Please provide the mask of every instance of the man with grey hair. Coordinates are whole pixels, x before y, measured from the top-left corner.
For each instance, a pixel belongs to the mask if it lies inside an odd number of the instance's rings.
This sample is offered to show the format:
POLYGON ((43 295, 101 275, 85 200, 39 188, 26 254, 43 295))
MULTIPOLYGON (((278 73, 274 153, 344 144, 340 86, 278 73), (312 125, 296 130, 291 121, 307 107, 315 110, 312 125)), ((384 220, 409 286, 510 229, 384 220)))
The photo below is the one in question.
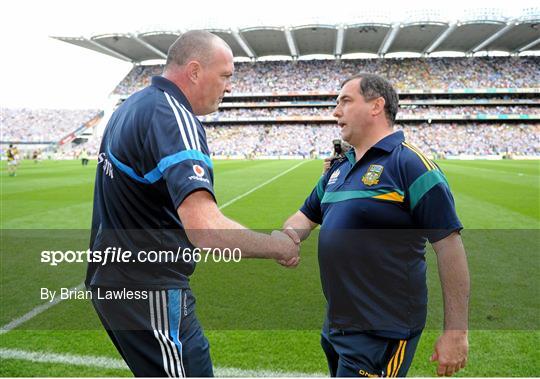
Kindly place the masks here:
POLYGON ((93 253, 87 272, 86 285, 92 292, 92 302, 109 336, 135 376, 170 377, 194 376, 200 377, 213 375, 208 343, 195 314, 195 299, 190 289, 189 278, 201 256, 202 249, 210 249, 230 258, 233 252, 238 252, 232 258, 267 258, 288 261, 298 256, 298 242, 275 230, 271 235, 251 231, 223 215, 217 206, 213 186, 213 167, 204 129, 197 116, 215 112, 224 96, 231 91, 230 79, 234 72, 233 55, 229 46, 220 38, 206 31, 191 31, 182 35, 170 47, 163 75, 154 77, 150 86, 130 96, 113 114, 106 128, 100 149, 96 176, 90 249, 93 253), (127 259, 108 258, 105 265, 99 258, 109 251, 129 252, 127 259), (150 252, 166 253, 150 261, 150 252))
MULTIPOLYGON (((318 249, 321 280, 327 303, 327 314, 321 337, 321 343, 327 358, 331 376, 406 376, 426 321, 427 297, 425 251, 426 239, 432 244, 436 253, 444 300, 444 332, 436 342, 431 360, 438 361, 437 374, 450 376, 465 366, 468 352, 468 315, 469 277, 466 256, 460 236, 461 224, 457 216, 448 183, 439 167, 414 146, 405 141, 403 132, 392 130, 398 109, 398 96, 390 83, 382 77, 367 73, 361 73, 344 80, 333 112, 341 129, 341 137, 353 147, 343 158, 336 160, 320 180, 301 208, 284 223, 285 232, 303 241, 317 225, 321 224, 318 249)), ((298 260, 294 258, 281 264, 295 266, 298 260)))

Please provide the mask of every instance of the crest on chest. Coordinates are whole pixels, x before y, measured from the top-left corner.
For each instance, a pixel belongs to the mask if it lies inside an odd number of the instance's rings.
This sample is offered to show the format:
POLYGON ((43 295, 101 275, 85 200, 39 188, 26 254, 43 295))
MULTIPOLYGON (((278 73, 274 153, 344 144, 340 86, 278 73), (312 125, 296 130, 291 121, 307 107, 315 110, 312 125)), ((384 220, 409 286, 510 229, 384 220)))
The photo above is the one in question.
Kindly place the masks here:
POLYGON ((362 181, 366 186, 370 186, 375 185, 379 183, 379 179, 383 171, 384 167, 382 165, 378 165, 372 164, 374 165, 370 165, 366 173, 362 176, 362 181))

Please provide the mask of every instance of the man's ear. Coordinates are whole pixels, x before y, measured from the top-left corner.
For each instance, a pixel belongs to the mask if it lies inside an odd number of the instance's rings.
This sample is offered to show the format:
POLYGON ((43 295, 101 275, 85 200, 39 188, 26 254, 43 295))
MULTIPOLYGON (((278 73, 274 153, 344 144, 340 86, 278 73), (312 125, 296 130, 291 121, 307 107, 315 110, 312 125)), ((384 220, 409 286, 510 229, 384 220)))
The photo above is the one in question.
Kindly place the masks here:
POLYGON ((382 113, 384 114, 385 100, 383 97, 377 97, 373 102, 372 114, 373 116, 377 116, 382 113))
POLYGON ((187 75, 191 82, 196 83, 197 83, 200 77, 201 71, 201 66, 199 62, 197 61, 191 61, 187 63, 186 68, 187 75))

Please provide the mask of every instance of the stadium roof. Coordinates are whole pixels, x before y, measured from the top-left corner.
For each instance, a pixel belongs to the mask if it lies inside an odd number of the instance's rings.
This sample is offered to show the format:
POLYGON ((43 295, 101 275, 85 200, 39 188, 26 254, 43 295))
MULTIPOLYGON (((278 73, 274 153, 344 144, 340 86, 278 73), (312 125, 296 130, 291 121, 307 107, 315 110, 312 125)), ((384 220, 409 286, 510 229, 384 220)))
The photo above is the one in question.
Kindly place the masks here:
MULTIPOLYGON (((288 56, 294 59, 300 57, 313 54, 319 54, 340 57, 345 54, 368 53, 384 56, 385 54, 402 52, 417 53, 427 56, 432 53, 444 51, 453 51, 471 54, 481 51, 503 51, 516 54, 525 51, 540 50, 540 18, 527 20, 475 20, 455 23, 431 21, 419 21, 395 24, 385 23, 367 23, 340 25, 319 24, 301 25, 289 27, 271 26, 260 26, 237 29, 206 29, 225 40, 231 47, 235 57, 246 57, 254 60, 266 56, 288 56)), ((166 58, 168 48, 183 31, 160 30, 141 33, 102 34, 89 37, 52 37, 59 40, 89 49, 133 63, 166 58)))

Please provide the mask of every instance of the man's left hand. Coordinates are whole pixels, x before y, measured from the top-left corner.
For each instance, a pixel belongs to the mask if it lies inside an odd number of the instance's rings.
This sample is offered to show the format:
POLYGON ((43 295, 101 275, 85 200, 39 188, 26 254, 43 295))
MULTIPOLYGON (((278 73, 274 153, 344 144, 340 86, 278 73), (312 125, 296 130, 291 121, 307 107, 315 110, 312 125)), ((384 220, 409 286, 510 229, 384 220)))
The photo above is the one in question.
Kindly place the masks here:
POLYGON ((459 330, 450 330, 444 332, 438 339, 434 348, 434 352, 431 357, 431 361, 438 361, 437 375, 442 376, 451 376, 455 373, 464 368, 467 362, 468 352, 468 335, 467 331, 459 330))

